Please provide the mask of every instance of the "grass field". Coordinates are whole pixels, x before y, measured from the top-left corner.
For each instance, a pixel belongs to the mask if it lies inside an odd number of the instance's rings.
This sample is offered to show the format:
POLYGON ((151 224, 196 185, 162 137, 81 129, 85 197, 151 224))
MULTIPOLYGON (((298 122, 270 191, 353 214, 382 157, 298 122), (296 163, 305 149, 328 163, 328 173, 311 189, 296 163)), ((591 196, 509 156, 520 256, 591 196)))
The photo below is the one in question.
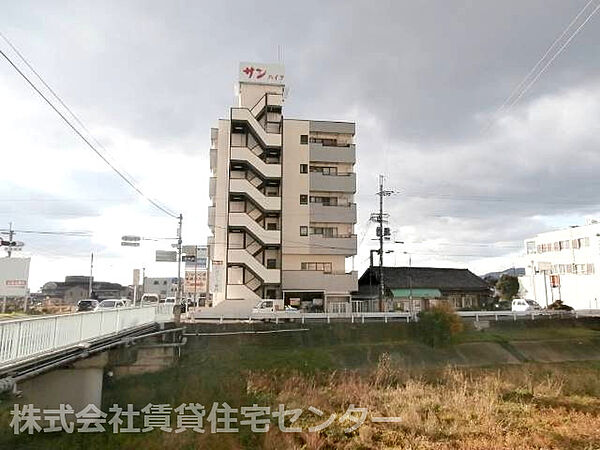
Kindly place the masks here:
POLYGON ((467 330, 458 339, 458 347, 451 349, 429 349, 416 342, 408 327, 397 325, 337 325, 314 327, 309 331, 271 335, 242 335, 211 337, 190 337, 179 365, 163 372, 106 381, 103 399, 103 411, 113 404, 133 403, 138 410, 148 403, 167 403, 176 406, 184 402, 198 402, 210 408, 212 402, 226 402, 234 408, 255 404, 275 408, 281 403, 290 408, 305 410, 298 422, 304 430, 300 433, 282 433, 273 418, 269 433, 253 433, 244 425, 238 433, 226 434, 167 433, 156 431, 144 434, 57 434, 13 437, 10 433, 6 409, 0 415, 0 448, 82 448, 207 449, 250 448, 280 449, 389 448, 424 449, 510 449, 517 448, 600 449, 600 361, 513 364, 458 368, 444 367, 443 359, 452 353, 463 353, 476 344, 524 341, 545 343, 598 342, 600 327, 597 322, 506 323, 482 332, 467 330), (350 404, 367 408, 369 413, 366 422, 351 434, 342 430, 349 425, 338 420, 350 404), (336 414, 336 421, 320 432, 307 432, 307 428, 325 420, 331 414, 336 414), (371 423, 369 417, 378 416, 401 416, 401 424, 371 423), (408 351, 428 364, 405 365, 408 351), (323 419, 309 413, 309 405, 324 412, 323 419))

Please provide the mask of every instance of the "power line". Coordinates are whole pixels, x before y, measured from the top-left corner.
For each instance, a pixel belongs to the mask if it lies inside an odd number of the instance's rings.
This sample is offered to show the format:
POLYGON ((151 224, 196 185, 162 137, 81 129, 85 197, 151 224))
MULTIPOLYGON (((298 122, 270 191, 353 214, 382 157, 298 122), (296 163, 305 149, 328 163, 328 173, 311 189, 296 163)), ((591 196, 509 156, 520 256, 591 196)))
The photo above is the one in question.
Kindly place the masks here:
POLYGON ((539 78, 546 70, 550 65, 562 52, 575 37, 579 32, 600 8, 600 4, 598 4, 594 10, 589 14, 581 25, 576 29, 562 46, 558 50, 552 57, 542 68, 529 84, 523 89, 519 95, 509 106, 510 107, 514 106, 522 97, 535 83, 539 78))
POLYGON ((485 129, 486 132, 493 124, 496 119, 502 112, 510 110, 536 82, 551 64, 563 51, 598 10, 600 7, 600 3, 589 13, 581 24, 573 31, 569 35, 569 31, 580 18, 584 12, 595 0, 589 0, 586 4, 571 21, 558 37, 554 40, 550 46, 527 74, 514 89, 495 112, 492 117, 492 119, 485 129), (562 46, 552 53, 556 47, 568 34, 568 37, 562 46), (542 64, 551 54, 553 56, 538 70, 542 64), (531 78, 535 73, 535 77, 531 78))
MULTIPOLYGON (((77 237, 87 237, 92 236, 92 233, 88 231, 50 231, 28 230, 19 230, 13 229, 12 231, 15 233, 27 234, 46 235, 55 235, 77 237)), ((11 231, 8 229, 0 229, 0 233, 1 232, 5 233, 11 231)))
POLYGON ((594 0, 589 0, 588 2, 580 11, 556 39, 552 43, 546 51, 527 74, 515 88, 496 111, 494 117, 501 113, 504 109, 521 90, 521 89, 555 47, 563 38, 574 24, 588 7, 594 0))
MULTIPOLYGON (((124 181, 141 196, 158 209, 172 218, 178 218, 178 216, 159 204, 158 202, 147 196, 125 175, 108 160, 70 121, 41 91, 15 63, 11 59, 1 48, 0 53, 19 74, 47 103, 61 118, 85 143, 100 158, 124 181)), ((75 115, 72 112, 71 114, 79 122, 75 115)), ((60 99, 61 104, 65 105, 60 99)), ((45 82, 44 85, 48 86, 45 82)), ((3 36, 6 41, 7 39, 3 36)), ((71 111, 67 108, 69 112, 71 111)), ((83 128, 87 130, 84 126, 83 128)))

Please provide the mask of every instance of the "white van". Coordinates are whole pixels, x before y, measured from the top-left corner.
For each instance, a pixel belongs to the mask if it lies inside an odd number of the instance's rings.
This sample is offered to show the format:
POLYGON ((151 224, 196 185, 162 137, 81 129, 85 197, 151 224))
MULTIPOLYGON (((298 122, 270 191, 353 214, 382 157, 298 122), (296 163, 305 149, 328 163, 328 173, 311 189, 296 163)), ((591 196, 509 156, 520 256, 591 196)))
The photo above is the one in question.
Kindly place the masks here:
POLYGON ((512 305, 511 310, 514 312, 525 312, 530 311, 541 310, 540 306, 536 301, 531 300, 516 298, 512 300, 512 305))
POLYGON ((262 300, 257 303, 253 308, 252 313, 266 313, 279 311, 283 311, 284 307, 283 303, 283 299, 265 299, 267 300, 262 300))

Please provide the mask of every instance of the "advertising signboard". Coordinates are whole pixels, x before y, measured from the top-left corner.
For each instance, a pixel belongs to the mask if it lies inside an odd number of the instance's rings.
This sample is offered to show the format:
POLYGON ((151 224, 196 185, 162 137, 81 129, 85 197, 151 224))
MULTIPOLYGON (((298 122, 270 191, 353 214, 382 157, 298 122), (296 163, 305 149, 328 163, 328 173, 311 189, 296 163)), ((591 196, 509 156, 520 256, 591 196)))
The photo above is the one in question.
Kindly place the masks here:
POLYGON ((186 270, 185 274, 184 285, 184 294, 202 294, 206 293, 207 287, 207 270, 201 270, 193 271, 186 270))
POLYGON ((10 258, 6 257, 4 258, 0 258, 0 297, 23 297, 28 295, 28 278, 29 274, 30 258, 10 258))
POLYGON ((281 64, 270 64, 247 62, 241 62, 239 66, 239 81, 242 82, 257 84, 284 85, 285 67, 281 64))

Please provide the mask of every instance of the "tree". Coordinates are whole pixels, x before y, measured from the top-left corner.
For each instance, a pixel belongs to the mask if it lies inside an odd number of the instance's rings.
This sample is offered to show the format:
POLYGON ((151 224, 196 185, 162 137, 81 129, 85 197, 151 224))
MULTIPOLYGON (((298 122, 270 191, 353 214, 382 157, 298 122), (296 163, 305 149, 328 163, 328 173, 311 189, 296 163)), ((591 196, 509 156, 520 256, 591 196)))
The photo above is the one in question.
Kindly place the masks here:
POLYGON ((418 315, 417 329, 419 337, 423 342, 432 347, 438 347, 447 345, 451 343, 455 335, 463 331, 464 326, 461 318, 447 302, 443 302, 428 310, 422 311, 418 315))
POLYGON ((496 284, 495 288, 502 298, 506 300, 512 300, 517 294, 519 290, 519 282, 517 277, 511 275, 503 274, 500 278, 496 284))

